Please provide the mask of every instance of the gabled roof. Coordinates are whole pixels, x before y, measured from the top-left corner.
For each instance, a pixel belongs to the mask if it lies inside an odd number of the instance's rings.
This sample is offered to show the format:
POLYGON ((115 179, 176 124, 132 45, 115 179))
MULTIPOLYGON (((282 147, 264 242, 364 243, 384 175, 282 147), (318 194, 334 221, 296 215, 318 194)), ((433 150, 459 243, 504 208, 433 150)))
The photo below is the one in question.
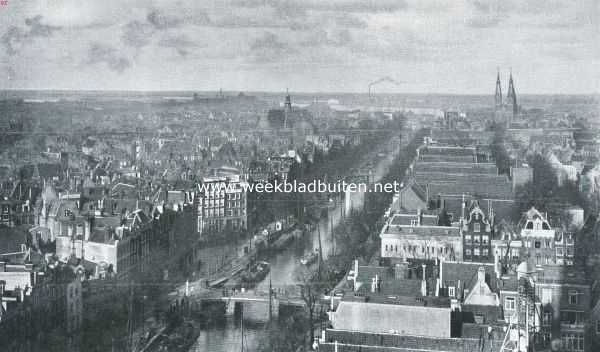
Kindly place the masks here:
POLYGON ((489 286, 485 280, 486 273, 485 272, 485 268, 479 266, 478 273, 478 277, 476 282, 474 286, 470 288, 468 294, 465 299, 464 303, 469 305, 490 306, 498 306, 499 304, 498 297, 496 293, 492 292, 489 286))
POLYGON ((479 268, 483 267, 486 277, 486 282, 491 290, 493 292, 497 292, 497 277, 494 269, 494 265, 490 263, 460 262, 440 261, 440 276, 445 286, 457 286, 459 279, 463 288, 471 290, 477 282, 478 276, 477 276, 479 268))

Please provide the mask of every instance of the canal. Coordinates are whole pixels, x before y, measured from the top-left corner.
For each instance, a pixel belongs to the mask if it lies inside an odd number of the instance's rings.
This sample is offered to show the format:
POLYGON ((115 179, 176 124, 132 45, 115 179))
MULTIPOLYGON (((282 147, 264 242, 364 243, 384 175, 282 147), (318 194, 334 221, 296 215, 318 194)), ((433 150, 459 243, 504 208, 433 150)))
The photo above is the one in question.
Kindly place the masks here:
MULTIPOLYGON (((349 205, 342 197, 334 202, 335 206, 330 209, 327 217, 323 217, 319 222, 318 226, 302 240, 293 242, 293 244, 270 259, 271 273, 258 285, 257 289, 267 291, 269 286, 269 277, 274 288, 278 285, 292 285, 296 283, 295 273, 301 265, 300 260, 304 255, 313 251, 319 247, 319 236, 320 234, 323 257, 327 258, 335 248, 335 244, 331 229, 336 227, 342 219, 344 213, 349 214, 349 208, 357 210, 362 208, 364 200, 364 194, 358 192, 350 194, 349 205)), ((198 338, 189 351, 224 352, 237 352, 241 351, 242 335, 244 339, 245 351, 255 351, 265 324, 248 324, 244 322, 243 335, 241 327, 240 316, 235 317, 227 317, 224 322, 206 327, 202 329, 198 338)), ((390 146, 391 142, 381 147, 395 152, 382 155, 380 151, 374 151, 368 154, 361 164, 373 163, 373 176, 376 181, 380 180, 387 172, 399 149, 398 144, 390 146)))

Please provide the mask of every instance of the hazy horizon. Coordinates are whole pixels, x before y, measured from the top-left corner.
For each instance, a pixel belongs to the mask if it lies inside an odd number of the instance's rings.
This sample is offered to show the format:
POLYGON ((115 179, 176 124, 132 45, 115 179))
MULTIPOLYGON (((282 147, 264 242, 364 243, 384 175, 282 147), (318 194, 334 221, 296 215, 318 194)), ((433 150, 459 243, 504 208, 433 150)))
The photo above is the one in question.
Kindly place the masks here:
MULTIPOLYGON (((68 92, 72 93, 76 92, 89 93, 133 93, 148 94, 171 93, 189 93, 190 95, 196 93, 201 97, 205 94, 215 95, 221 92, 226 96, 233 96, 242 93, 249 95, 253 94, 286 95, 286 90, 278 91, 254 90, 188 90, 130 90, 108 89, 52 89, 40 88, 36 89, 30 88, 2 88, 0 92, 68 92)), ((388 92, 374 92, 369 93, 374 96, 397 95, 407 95, 424 96, 428 95, 449 96, 472 96, 477 97, 494 96, 494 92, 482 93, 457 93, 435 92, 412 92, 390 91, 388 92)), ((342 95, 348 94, 357 95, 369 95, 368 91, 297 91, 287 90, 290 95, 333 95, 337 94, 342 95)), ((518 96, 577 96, 600 97, 600 92, 580 93, 521 93, 517 92, 518 96)))

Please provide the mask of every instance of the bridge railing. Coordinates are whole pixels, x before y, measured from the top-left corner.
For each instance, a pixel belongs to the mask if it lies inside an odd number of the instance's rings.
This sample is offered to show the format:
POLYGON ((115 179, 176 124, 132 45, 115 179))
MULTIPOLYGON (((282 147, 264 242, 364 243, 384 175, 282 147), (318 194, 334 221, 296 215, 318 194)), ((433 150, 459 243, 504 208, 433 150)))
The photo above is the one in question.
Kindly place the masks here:
MULTIPOLYGON (((290 298, 297 298, 301 297, 301 291, 299 285, 275 285, 271 288, 273 297, 290 298)), ((269 297, 269 291, 264 289, 251 289, 249 290, 245 289, 243 293, 241 290, 223 290, 222 293, 223 297, 248 297, 252 296, 257 297, 269 297)))

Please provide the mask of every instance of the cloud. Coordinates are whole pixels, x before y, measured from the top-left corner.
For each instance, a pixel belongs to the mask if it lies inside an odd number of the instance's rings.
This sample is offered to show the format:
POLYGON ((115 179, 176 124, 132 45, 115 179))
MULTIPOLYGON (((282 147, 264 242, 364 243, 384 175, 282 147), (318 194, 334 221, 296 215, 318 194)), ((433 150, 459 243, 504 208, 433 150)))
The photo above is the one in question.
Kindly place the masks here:
POLYGON ((42 23, 43 17, 44 16, 38 15, 31 18, 25 18, 25 27, 13 26, 9 27, 0 39, 5 48, 8 55, 11 56, 16 55, 24 45, 30 43, 37 38, 48 38, 55 32, 62 28, 58 26, 52 26, 42 23))
POLYGON ((158 10, 154 10, 147 14, 146 18, 148 23, 152 25, 155 28, 159 30, 163 30, 175 27, 177 27, 181 24, 182 20, 174 16, 170 16, 166 15, 158 10))
POLYGON ((54 32, 62 28, 57 26, 52 26, 41 23, 43 16, 37 15, 36 17, 30 18, 25 19, 25 23, 29 28, 29 36, 34 37, 48 37, 54 32))
POLYGON ((255 7, 270 6, 274 8, 281 14, 298 14, 303 15, 308 11, 312 10, 317 11, 331 11, 354 12, 368 12, 372 13, 387 12, 391 12, 406 9, 408 4, 403 0, 332 0, 328 1, 318 0, 240 0, 233 3, 240 7, 255 7))
POLYGON ((323 29, 318 29, 311 34, 308 39, 304 44, 310 46, 334 46, 332 47, 348 46, 353 43, 353 37, 348 29, 338 30, 332 30, 328 31, 323 29))
POLYGON ((136 20, 130 22, 123 27, 123 32, 121 38, 124 43, 129 46, 139 49, 149 44, 154 31, 152 26, 148 23, 142 22, 136 20))
POLYGON ((367 23, 363 20, 351 14, 345 13, 341 13, 334 17, 335 23, 336 25, 341 27, 352 28, 358 28, 363 29, 367 27, 367 23))
POLYGON ((253 50, 263 50, 272 49, 281 50, 287 48, 287 44, 281 41, 278 36, 271 32, 265 32, 262 37, 258 38, 251 44, 250 48, 253 50))
POLYGON ((189 54, 191 50, 197 47, 198 45, 192 41, 185 35, 180 35, 176 36, 167 36, 161 39, 158 43, 159 46, 167 48, 171 48, 175 50, 180 56, 185 57, 189 54))
POLYGON ((277 61, 282 58, 285 58, 297 51, 288 44, 280 39, 276 34, 270 32, 266 32, 261 36, 253 41, 250 46, 250 53, 255 61, 264 62, 270 62, 277 61))
POLYGON ((129 59, 123 55, 119 54, 118 50, 113 47, 106 44, 99 43, 95 42, 97 43, 92 43, 87 52, 88 57, 86 63, 91 65, 100 64, 104 64, 111 70, 115 72, 120 73, 131 67, 131 63, 129 59))
POLYGON ((348 0, 329 2, 324 1, 324 2, 313 0, 314 5, 317 10, 318 8, 340 11, 353 12, 370 12, 374 13, 385 12, 394 12, 399 10, 403 10, 407 8, 407 3, 402 0, 376 0, 372 1, 358 0, 348 0))
POLYGON ((189 14, 185 16, 174 15, 168 14, 156 9, 147 13, 145 20, 134 20, 124 25, 121 38, 125 45, 138 49, 148 46, 156 33, 166 31, 180 27, 186 24, 203 25, 211 24, 212 22, 206 13, 202 11, 197 11, 193 14, 189 14))
POLYGON ((216 27, 233 28, 285 28, 289 26, 286 23, 272 19, 262 19, 236 15, 232 14, 218 19, 213 21, 211 25, 216 27))
POLYGON ((470 27, 477 28, 485 28, 498 26, 504 19, 508 18, 509 14, 508 14, 510 6, 497 0, 471 0, 468 2, 471 14, 465 18, 465 24, 470 27))
POLYGON ((24 30, 20 28, 15 26, 11 26, 4 34, 1 39, 2 43, 5 47, 7 54, 11 56, 17 54, 21 47, 22 43, 26 39, 27 34, 24 30))

